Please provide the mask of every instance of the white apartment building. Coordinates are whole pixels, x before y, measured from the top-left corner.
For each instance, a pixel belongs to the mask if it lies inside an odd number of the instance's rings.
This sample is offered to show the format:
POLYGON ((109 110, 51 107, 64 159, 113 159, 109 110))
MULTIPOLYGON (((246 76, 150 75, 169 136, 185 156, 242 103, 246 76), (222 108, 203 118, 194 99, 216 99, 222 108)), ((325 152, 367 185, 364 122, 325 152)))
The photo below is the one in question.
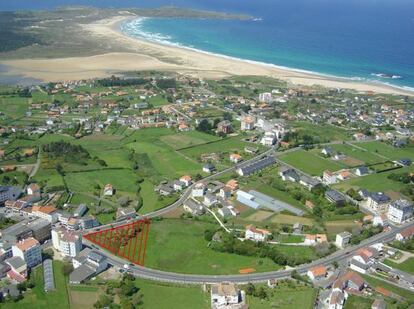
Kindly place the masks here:
POLYGON ((16 243, 16 244, 12 246, 12 252, 13 256, 21 257, 26 263, 28 267, 34 267, 42 262, 42 254, 41 247, 38 241, 34 237, 30 237, 16 243))
POLYGON ((63 228, 53 228, 52 231, 52 243, 54 248, 60 252, 65 256, 76 257, 82 249, 82 239, 80 234, 73 231, 69 231, 63 228))
POLYGON ((407 200, 400 199, 393 202, 389 205, 387 216, 390 221, 400 224, 410 219, 413 215, 413 203, 407 200))

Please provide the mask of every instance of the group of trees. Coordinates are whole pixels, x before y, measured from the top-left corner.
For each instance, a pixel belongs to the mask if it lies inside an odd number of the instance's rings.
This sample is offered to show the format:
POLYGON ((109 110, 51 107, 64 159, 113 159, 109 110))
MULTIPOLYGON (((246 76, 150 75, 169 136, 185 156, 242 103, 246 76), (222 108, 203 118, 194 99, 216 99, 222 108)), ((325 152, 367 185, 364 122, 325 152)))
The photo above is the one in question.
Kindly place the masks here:
POLYGON ((143 78, 126 78, 128 79, 121 78, 123 79, 113 76, 111 78, 107 78, 96 81, 96 83, 100 86, 106 87, 123 86, 131 86, 147 84, 148 80, 143 78))
POLYGON ((414 175, 411 173, 405 172, 403 173, 392 173, 387 176, 387 178, 394 181, 401 182, 405 184, 408 184, 414 182, 414 175))
POLYGON ((86 161, 91 158, 89 152, 84 148, 80 145, 74 145, 70 143, 63 141, 59 141, 57 142, 53 142, 42 146, 42 150, 51 158, 62 158, 65 162, 81 164, 87 164, 86 161))
POLYGON ((371 237, 381 232, 382 232, 383 228, 382 226, 378 226, 376 227, 372 226, 368 228, 362 230, 359 235, 356 235, 352 236, 351 241, 350 241, 352 245, 354 245, 358 244, 362 241, 371 237))
POLYGON ((171 79, 161 79, 157 80, 157 86, 162 89, 176 88, 177 86, 176 80, 173 78, 169 78, 171 79))
POLYGON ((309 149, 313 148, 313 145, 318 143, 320 142, 319 138, 315 138, 312 136, 303 131, 290 131, 286 133, 282 139, 282 141, 291 143, 293 147, 294 146, 303 145, 304 149, 309 149))
POLYGON ((121 281, 112 281, 107 284, 106 293, 101 295, 97 301, 94 305, 94 308, 107 308, 116 309, 114 308, 131 309, 142 308, 143 302, 143 296, 136 284, 135 278, 129 274, 125 274, 121 281), (119 299, 119 304, 114 303, 115 297, 119 299))
MULTIPOLYGON (((275 245, 271 245, 266 243, 258 242, 257 243, 249 240, 241 241, 235 235, 227 233, 222 233, 221 242, 212 242, 210 247, 216 251, 248 256, 256 256, 262 258, 269 258, 279 265, 286 266, 295 266, 310 262, 311 258, 306 256, 296 255, 289 255, 275 245)), ((211 233, 211 231, 205 231, 205 239, 208 240, 211 233)))

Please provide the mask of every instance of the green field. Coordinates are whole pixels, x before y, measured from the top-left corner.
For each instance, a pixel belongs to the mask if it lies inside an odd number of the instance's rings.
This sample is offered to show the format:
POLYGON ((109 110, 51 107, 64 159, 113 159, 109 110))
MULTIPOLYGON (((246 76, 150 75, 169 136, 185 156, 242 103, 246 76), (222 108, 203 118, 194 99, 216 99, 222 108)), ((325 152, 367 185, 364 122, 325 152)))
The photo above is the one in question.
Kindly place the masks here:
MULTIPOLYGON (((283 286, 278 286, 273 289, 265 288, 267 292, 268 297, 263 300, 257 297, 252 296, 248 296, 247 300, 250 309, 263 309, 274 308, 289 309, 294 308, 309 309, 313 308, 314 303, 317 293, 315 289, 308 287, 302 286, 290 287, 286 285, 281 285, 283 286)), ((264 286, 262 285, 256 285, 259 286, 264 286)))
POLYGON ((375 142, 358 143, 357 145, 373 153, 377 153, 388 158, 389 159, 393 160, 397 160, 403 158, 408 158, 412 160, 414 160, 414 147, 413 145, 405 147, 406 148, 396 148, 392 146, 386 144, 382 142, 374 141, 375 142))
POLYGON ((217 226, 212 224, 199 221, 174 219, 165 219, 162 221, 152 222, 147 247, 147 253, 145 259, 145 266, 151 268, 183 273, 206 274, 238 274, 240 269, 249 268, 253 268, 258 272, 277 270, 281 268, 270 259, 264 258, 250 257, 218 252, 208 248, 208 244, 204 239, 204 231, 208 228, 216 228, 217 226))
POLYGON ((352 295, 350 295, 346 301, 345 304, 345 309, 369 309, 374 301, 371 299, 363 297, 352 295))
POLYGON ((371 164, 381 162, 385 161, 383 160, 385 159, 381 157, 376 154, 371 152, 367 150, 363 150, 352 146, 348 144, 336 144, 330 146, 332 149, 345 155, 356 159, 365 162, 365 164, 371 164))
POLYGON ((66 308, 70 308, 69 304, 66 279, 63 275, 62 270, 63 262, 53 261, 53 266, 56 289, 56 291, 46 293, 44 290, 43 267, 39 266, 33 270, 33 275, 35 279, 35 286, 32 290, 28 290, 24 295, 24 298, 18 302, 2 303, 0 307, 3 309, 22 309, 43 308, 47 309, 66 308))
MULTIPOLYGON (((216 141, 217 142, 196 146, 179 150, 186 156, 191 157, 195 159, 199 159, 202 154, 219 153, 229 153, 236 152, 243 153, 245 146, 253 146, 250 143, 242 141, 240 137, 232 137, 228 138, 216 141)), ((257 147, 256 143, 253 147, 257 147)), ((258 147, 261 148, 263 147, 258 147)))
POLYGON ((384 262, 384 264, 388 265, 394 268, 399 269, 408 273, 414 274, 414 258, 410 258, 401 263, 397 263, 393 261, 390 259, 386 259, 384 262))
POLYGON ((161 136, 160 140, 168 145, 174 149, 179 149, 198 145, 207 143, 208 142, 217 141, 220 139, 213 135, 208 134, 197 131, 191 131, 187 132, 183 132, 172 135, 161 136))
POLYGON ((370 286, 375 288, 375 287, 379 286, 384 288, 407 299, 410 302, 414 302, 414 293, 407 290, 394 285, 390 284, 378 279, 365 275, 363 275, 363 276, 365 280, 370 286))
POLYGON ((159 198, 158 193, 157 195, 154 191, 153 184, 147 181, 145 181, 139 185, 141 185, 141 190, 140 192, 143 199, 143 204, 142 208, 138 209, 140 214, 145 214, 151 212, 169 205, 173 203, 177 198, 176 196, 167 197, 163 197, 159 198))
POLYGON ((159 283, 140 279, 136 279, 136 284, 140 289, 140 291, 143 295, 143 308, 154 309, 169 309, 173 307, 187 309, 193 308, 196 309, 206 309, 210 308, 210 294, 203 292, 200 286, 195 286, 175 285, 159 283))
POLYGON ((329 124, 313 124, 309 122, 303 121, 293 122, 292 126, 299 131, 303 131, 307 134, 315 138, 319 138, 319 142, 321 143, 325 142, 350 140, 350 134, 345 130, 329 124))
POLYGON ((202 171, 202 167, 200 163, 188 159, 176 152, 160 141, 154 142, 137 142, 128 144, 128 148, 135 150, 136 153, 148 155, 153 167, 159 174, 167 177, 171 179, 175 177, 180 177, 186 174, 190 174, 194 175, 202 171))
POLYGON ((70 190, 76 192, 83 192, 90 193, 94 191, 97 184, 102 188, 107 184, 112 184, 117 192, 121 193, 134 194, 137 188, 136 181, 137 176, 129 169, 103 169, 101 170, 91 171, 71 173, 67 173, 64 177, 70 190))
POLYGON ((306 173, 316 176, 322 175, 323 171, 327 170, 334 171, 341 170, 344 166, 331 160, 323 158, 317 154, 311 151, 299 150, 290 153, 281 155, 280 159, 285 162, 306 173))
POLYGON ((398 191, 405 186, 403 183, 391 180, 386 177, 392 173, 398 173, 410 172, 414 171, 414 166, 412 166, 403 168, 393 171, 384 172, 376 174, 366 175, 368 176, 354 178, 334 185, 332 186, 335 188, 345 192, 350 188, 364 188, 368 190, 375 191, 385 191, 394 190, 398 191))

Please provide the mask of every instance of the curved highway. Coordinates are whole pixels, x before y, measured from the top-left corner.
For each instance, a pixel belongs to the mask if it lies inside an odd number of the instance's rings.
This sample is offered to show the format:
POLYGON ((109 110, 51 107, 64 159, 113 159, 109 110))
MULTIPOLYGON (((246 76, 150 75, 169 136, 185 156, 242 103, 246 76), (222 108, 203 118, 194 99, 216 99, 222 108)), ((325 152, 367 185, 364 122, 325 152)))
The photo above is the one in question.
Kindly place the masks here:
MULTIPOLYGON (((206 275, 188 274, 168 272, 139 266, 130 266, 130 270, 132 274, 138 277, 159 281, 190 284, 216 283, 225 281, 237 283, 241 284, 251 282, 264 282, 270 279, 279 279, 289 277, 293 269, 297 270, 299 273, 304 274, 312 267, 323 265, 328 266, 334 262, 338 262, 346 260, 353 256, 356 251, 363 247, 375 244, 375 243, 392 241, 397 233, 406 228, 414 225, 414 222, 409 222, 399 227, 393 228, 391 231, 383 232, 363 241, 360 244, 340 250, 326 257, 314 261, 308 264, 304 264, 288 270, 281 270, 268 272, 236 275, 206 275)), ((107 257, 110 264, 117 267, 122 268, 124 264, 128 262, 99 247, 92 244, 88 240, 84 239, 84 244, 95 249, 107 257)))

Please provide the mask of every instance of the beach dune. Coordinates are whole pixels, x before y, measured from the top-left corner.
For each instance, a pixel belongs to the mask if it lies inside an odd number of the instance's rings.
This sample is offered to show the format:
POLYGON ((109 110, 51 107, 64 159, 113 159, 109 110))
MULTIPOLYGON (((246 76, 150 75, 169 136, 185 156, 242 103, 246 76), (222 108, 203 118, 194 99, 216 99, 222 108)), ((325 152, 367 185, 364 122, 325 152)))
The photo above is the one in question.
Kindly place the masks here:
POLYGON ((130 52, 109 53, 87 57, 74 57, 68 58, 8 60, 0 63, 7 66, 11 75, 20 75, 45 81, 61 81, 104 77, 127 71, 153 70, 164 71, 172 71, 189 75, 215 79, 235 75, 254 75, 274 77, 292 84, 309 86, 318 85, 333 88, 339 88, 352 89, 363 92, 371 91, 380 93, 414 95, 411 91, 381 84, 365 83, 293 70, 264 64, 250 62, 173 46, 165 45, 127 36, 120 31, 120 24, 132 16, 119 16, 114 18, 102 20, 91 24, 82 25, 83 32, 97 40, 109 40, 113 44, 127 48, 130 52))

